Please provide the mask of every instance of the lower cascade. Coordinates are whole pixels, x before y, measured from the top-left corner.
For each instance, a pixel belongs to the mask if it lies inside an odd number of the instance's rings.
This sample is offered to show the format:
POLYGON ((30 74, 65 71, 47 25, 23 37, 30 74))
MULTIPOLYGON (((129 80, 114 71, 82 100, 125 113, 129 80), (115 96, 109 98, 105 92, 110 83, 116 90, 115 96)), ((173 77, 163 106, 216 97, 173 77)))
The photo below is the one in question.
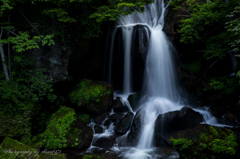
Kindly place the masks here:
POLYGON ((181 130, 194 127, 201 123, 205 123, 217 126, 224 126, 219 124, 216 118, 209 112, 207 107, 193 108, 182 100, 183 96, 179 91, 180 90, 175 73, 174 59, 175 57, 175 51, 173 47, 165 34, 162 30, 164 25, 164 17, 166 13, 168 5, 162 0, 156 0, 155 3, 145 6, 145 12, 142 14, 135 12, 130 15, 120 17, 117 21, 117 26, 109 30, 106 52, 106 57, 105 76, 108 82, 112 84, 118 91, 115 92, 116 101, 122 106, 121 110, 117 112, 113 110, 108 116, 100 125, 104 130, 98 131, 96 124, 93 120, 89 125, 95 132, 92 145, 87 151, 92 151, 98 148, 108 148, 115 153, 121 158, 128 159, 147 159, 170 158, 180 158, 176 151, 172 151, 167 147, 160 147, 168 145, 170 135, 177 130, 181 130), (166 130, 168 126, 173 126, 175 130, 166 130), (137 91, 142 92, 133 94, 137 91))

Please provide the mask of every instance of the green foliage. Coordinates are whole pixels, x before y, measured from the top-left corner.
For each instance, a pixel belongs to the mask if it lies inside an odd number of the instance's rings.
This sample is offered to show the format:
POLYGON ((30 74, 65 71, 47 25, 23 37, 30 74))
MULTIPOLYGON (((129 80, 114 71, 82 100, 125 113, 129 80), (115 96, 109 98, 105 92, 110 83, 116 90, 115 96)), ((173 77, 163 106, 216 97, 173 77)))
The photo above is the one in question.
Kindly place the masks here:
POLYGON ((204 89, 206 90, 204 91, 209 90, 211 90, 222 91, 222 93, 230 95, 230 94, 234 94, 236 90, 238 87, 238 83, 239 83, 237 79, 233 78, 221 77, 215 77, 208 79, 211 81, 207 84, 209 84, 209 87, 204 89))
POLYGON ((11 37, 13 36, 9 36, 9 38, 7 39, 0 40, 0 43, 12 43, 14 45, 13 48, 14 50, 15 48, 16 52, 23 52, 30 49, 34 49, 39 48, 37 41, 38 42, 42 42, 42 44, 43 46, 47 44, 49 45, 47 46, 53 45, 55 44, 53 40, 52 41, 53 35, 49 35, 43 36, 44 35, 34 36, 31 40, 30 38, 29 40, 30 36, 28 32, 19 32, 19 35, 17 36, 11 37))
MULTIPOLYGON (((58 111, 51 116, 50 120, 46 129, 43 133, 33 137, 31 140, 27 139, 23 142, 30 146, 36 148, 42 148, 43 146, 48 149, 59 149, 66 148, 67 146, 67 133, 69 130, 70 126, 76 119, 76 115, 74 110, 70 108, 63 106, 58 110, 58 111)), ((77 129, 78 132, 75 133, 78 134, 82 132, 77 129)))
POLYGON ((239 51, 240 47, 240 37, 239 39, 240 31, 240 6, 236 6, 234 9, 234 11, 230 13, 227 17, 228 17, 232 19, 231 21, 226 23, 227 24, 227 28, 231 35, 232 33, 233 35, 235 40, 230 43, 230 46, 234 49, 232 50, 236 52, 239 51))
POLYGON ((180 0, 175 0, 169 3, 176 8, 174 9, 180 10, 184 10, 187 15, 181 19, 181 27, 179 31, 181 33, 181 42, 188 43, 196 43, 198 44, 201 40, 205 45, 204 58, 209 59, 214 57, 218 57, 223 58, 229 50, 229 46, 228 44, 233 42, 236 36, 234 36, 235 32, 229 33, 225 28, 227 22, 231 27, 227 28, 230 31, 236 30, 237 26, 233 21, 229 22, 227 15, 236 15, 237 10, 236 5, 240 5, 238 1, 225 1, 219 0, 207 1, 187 0, 186 5, 180 5, 182 4, 180 0), (235 6, 235 12, 233 12, 235 6))
POLYGON ((180 135, 178 139, 171 138, 170 140, 175 149, 179 152, 180 156, 183 156, 191 158, 197 154, 201 154, 202 155, 197 157, 203 159, 208 158, 212 156, 219 158, 223 158, 230 155, 231 156, 235 155, 236 151, 237 151, 238 145, 236 141, 237 139, 236 135, 230 130, 226 129, 219 128, 211 126, 208 126, 209 129, 205 129, 201 134, 198 133, 195 135, 199 134, 199 138, 191 140, 192 139, 181 138, 180 135))
POLYGON ((81 114, 80 116, 79 114, 79 118, 80 118, 82 122, 86 124, 90 122, 90 116, 87 114, 81 114))
POLYGON ((25 111, 20 112, 20 110, 16 115, 16 112, 14 116, 4 112, 0 111, 0 136, 5 136, 17 138, 22 138, 20 137, 24 136, 30 135, 32 125, 30 120, 33 115, 35 110, 33 109, 26 109, 33 107, 34 103, 28 103, 25 108, 25 111))
POLYGON ((52 8, 54 9, 43 10, 42 13, 46 15, 47 15, 52 18, 56 18, 57 20, 61 22, 66 22, 64 23, 68 22, 73 23, 71 22, 76 22, 76 21, 75 19, 68 16, 68 13, 61 8, 52 8))
POLYGON ((48 80, 46 75, 44 75, 45 70, 34 70, 34 68, 31 68, 34 64, 32 59, 25 56, 15 56, 14 61, 15 59, 15 64, 13 67, 12 77, 10 81, 6 82, 6 81, 3 82, 1 87, 0 88, 0 106, 1 110, 7 113, 12 114, 16 113, 17 112, 21 112, 27 110, 32 109, 34 105, 27 104, 32 102, 36 103, 46 98, 50 101, 54 101, 56 99, 56 95, 52 94, 53 91, 52 86, 52 81, 48 80))
POLYGON ((135 11, 142 12, 144 11, 144 6, 145 4, 149 4, 155 2, 152 0, 140 0, 136 1, 122 0, 118 0, 116 1, 108 1, 109 5, 104 5, 98 8, 98 11, 92 14, 89 18, 95 18, 98 23, 103 22, 101 21, 108 20, 113 21, 117 19, 120 15, 126 15, 130 14, 135 11))
POLYGON ((111 92, 107 90, 107 88, 101 85, 94 83, 90 80, 83 79, 70 94, 70 99, 79 106, 80 106, 84 103, 94 102, 98 103, 99 102, 101 97, 103 96, 107 96, 107 95, 111 94, 111 92))

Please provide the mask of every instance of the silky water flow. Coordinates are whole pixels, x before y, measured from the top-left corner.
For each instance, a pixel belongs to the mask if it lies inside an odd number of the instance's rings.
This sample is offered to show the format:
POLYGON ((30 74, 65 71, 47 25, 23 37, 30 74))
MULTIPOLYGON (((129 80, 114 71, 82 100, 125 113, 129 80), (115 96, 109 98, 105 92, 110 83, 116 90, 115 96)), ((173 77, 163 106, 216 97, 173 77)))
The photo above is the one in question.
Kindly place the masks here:
MULTIPOLYGON (((175 72, 174 65, 173 47, 165 34, 162 30, 164 25, 164 19, 168 5, 164 3, 164 0, 156 0, 155 3, 145 6, 145 12, 143 13, 134 12, 132 15, 122 16, 117 20, 117 26, 110 31, 108 39, 110 41, 107 49, 109 50, 108 60, 108 82, 111 83, 113 82, 112 76, 113 70, 112 68, 114 52, 114 48, 116 44, 117 36, 117 29, 121 29, 123 44, 124 59, 123 88, 122 93, 115 93, 115 97, 120 97, 123 104, 129 107, 129 108, 135 115, 140 108, 143 113, 141 119, 142 125, 140 137, 137 146, 133 147, 120 147, 116 142, 116 145, 112 147, 112 150, 118 153, 121 158, 128 159, 153 159, 161 158, 161 154, 153 154, 154 149, 153 140, 155 121, 158 115, 171 111, 179 110, 185 105, 181 104, 181 98, 179 93, 179 89, 175 72), (131 54, 134 28, 137 25, 143 27, 142 31, 149 37, 148 42, 148 48, 145 66, 144 75, 143 95, 142 98, 144 98, 143 102, 139 104, 139 109, 133 111, 130 104, 127 99, 130 94, 132 94, 132 73, 131 54)), ((202 114, 205 121, 208 124, 220 126, 216 120, 207 109, 200 109, 194 108, 194 110, 202 114)), ((93 142, 97 139, 103 137, 107 137, 114 134, 113 127, 115 126, 112 124, 107 128, 103 125, 104 121, 101 126, 104 127, 104 133, 100 134, 94 134, 93 142)), ((178 158, 178 154, 173 153, 166 158, 178 158)), ((125 135, 119 137, 117 141, 126 138, 129 132, 129 130, 125 135)), ((95 123, 93 122, 88 125, 94 127, 95 123)), ((114 114, 113 110, 110 114, 114 114)))

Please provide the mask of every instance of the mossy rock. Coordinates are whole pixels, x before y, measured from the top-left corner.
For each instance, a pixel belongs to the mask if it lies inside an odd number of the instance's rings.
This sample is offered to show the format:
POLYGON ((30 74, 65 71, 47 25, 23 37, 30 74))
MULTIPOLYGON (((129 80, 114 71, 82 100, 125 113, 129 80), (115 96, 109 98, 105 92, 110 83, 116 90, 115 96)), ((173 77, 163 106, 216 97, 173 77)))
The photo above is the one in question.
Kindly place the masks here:
POLYGON ((79 149, 83 147, 88 147, 90 146, 93 135, 92 129, 91 128, 86 126, 81 120, 77 118, 74 109, 68 107, 62 106, 58 111, 51 116, 49 123, 46 129, 43 133, 33 137, 32 139, 26 141, 25 143, 30 146, 38 149, 43 147, 52 150, 56 149, 71 148, 77 148, 79 149), (91 142, 86 142, 89 141, 91 142))
POLYGON ((232 158, 236 158, 236 156, 235 156, 238 146, 237 141, 236 143, 237 138, 235 134, 230 130, 229 129, 216 127, 205 124, 200 124, 197 128, 180 131, 174 134, 170 137, 170 141, 172 145, 177 151, 182 158, 194 159, 205 159, 209 158, 218 159, 232 158))
POLYGON ((61 154, 63 153, 59 154, 55 154, 47 153, 42 153, 44 154, 40 154, 38 159, 67 159, 67 155, 65 154, 61 154))
POLYGON ((33 108, 35 104, 30 102, 30 103, 25 107, 30 108, 24 111, 13 115, 5 114, 4 112, 0 111, 0 137, 6 137, 19 138, 30 135, 31 129, 32 128, 31 119, 35 110, 33 110, 33 108))
POLYGON ((82 159, 103 159, 101 156, 97 155, 85 155, 85 157, 84 155, 82 159))
POLYGON ((29 146, 34 148, 38 149, 42 148, 45 144, 47 140, 47 135, 46 135, 43 133, 36 136, 32 136, 34 137, 28 136, 30 137, 26 139, 22 142, 29 146))
POLYGON ((106 111, 109 110, 112 105, 113 101, 113 89, 111 85, 106 82, 100 81, 95 81, 84 79, 78 84, 74 88, 70 93, 70 98, 71 102, 77 106, 79 106, 80 109, 85 111, 91 114, 92 115, 96 115, 106 111))
POLYGON ((14 152, 18 153, 20 154, 15 154, 15 158, 24 159, 37 159, 39 156, 37 150, 26 145, 20 142, 9 137, 5 137, 3 141, 0 146, 1 146, 3 150, 4 150, 9 154, 10 154, 14 152), (23 153, 23 152, 27 152, 28 153, 23 153))
POLYGON ((6 153, 0 145, 0 159, 16 159, 16 158, 15 154, 11 153, 6 153))
POLYGON ((93 132, 92 128, 88 127, 85 123, 83 123, 81 119, 77 119, 74 124, 71 125, 68 130, 66 134, 67 142, 67 147, 75 149, 80 149, 89 147, 91 144, 93 136, 93 132))

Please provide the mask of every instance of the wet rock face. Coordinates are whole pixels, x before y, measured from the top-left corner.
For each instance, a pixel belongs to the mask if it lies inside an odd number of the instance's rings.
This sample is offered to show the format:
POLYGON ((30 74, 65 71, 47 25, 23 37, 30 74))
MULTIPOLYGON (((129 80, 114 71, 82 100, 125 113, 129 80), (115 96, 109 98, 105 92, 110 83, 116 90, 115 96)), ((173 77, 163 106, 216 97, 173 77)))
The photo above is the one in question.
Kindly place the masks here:
POLYGON ((97 125, 94 126, 95 133, 103 133, 103 128, 101 126, 97 125))
POLYGON ((118 112, 120 113, 116 113, 110 116, 110 120, 113 122, 119 122, 121 118, 123 118, 124 117, 126 113, 118 112))
POLYGON ((202 116, 200 113, 196 112, 190 108, 185 107, 178 111, 174 111, 163 114, 160 114, 157 118, 155 122, 154 138, 155 144, 156 146, 160 146, 170 144, 169 139, 170 135, 178 131, 192 128, 197 127, 200 123, 204 121, 202 116))
POLYGON ((103 148, 109 148, 113 146, 115 142, 117 136, 116 135, 112 135, 112 136, 103 137, 95 139, 96 140, 92 142, 92 145, 95 146, 103 148))
POLYGON ((49 47, 45 46, 41 47, 38 49, 34 49, 30 54, 36 62, 35 63, 36 67, 39 69, 47 68, 47 74, 48 78, 52 80, 54 82, 58 82, 63 80, 67 78, 68 74, 68 62, 70 57, 72 53, 72 50, 70 49, 63 51, 63 49, 61 45, 56 42, 56 44, 49 47))
POLYGON ((114 130, 116 133, 120 134, 124 134, 129 130, 134 114, 132 112, 128 112, 122 119, 120 119, 119 123, 113 124, 115 125, 114 130))
POLYGON ((129 109, 125 104, 124 106, 120 99, 118 96, 114 102, 113 108, 114 112, 128 112, 129 110, 129 109))
POLYGON ((130 132, 127 137, 127 145, 132 146, 136 146, 139 140, 140 135, 142 126, 141 119, 142 117, 143 119, 143 116, 144 112, 140 109, 136 114, 133 120, 132 126, 131 127, 130 132))
POLYGON ((104 112, 106 113, 101 114, 97 116, 96 116, 94 120, 95 120, 96 124, 100 124, 99 125, 105 120, 108 115, 108 112, 104 112))
POLYGON ((128 100, 131 106, 134 111, 138 108, 140 99, 141 98, 141 94, 142 93, 138 92, 137 93, 129 95, 128 100))

